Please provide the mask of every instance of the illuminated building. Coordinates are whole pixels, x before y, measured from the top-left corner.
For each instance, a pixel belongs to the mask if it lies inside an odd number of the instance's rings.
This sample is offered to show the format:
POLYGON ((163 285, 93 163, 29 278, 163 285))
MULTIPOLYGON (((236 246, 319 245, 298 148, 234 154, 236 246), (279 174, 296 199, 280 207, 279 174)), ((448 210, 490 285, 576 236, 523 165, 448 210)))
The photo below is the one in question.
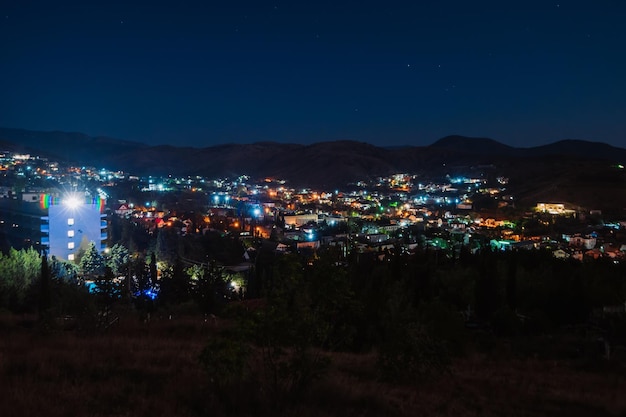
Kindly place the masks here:
POLYGON ((31 247, 40 252, 66 260, 73 260, 77 252, 81 247, 85 249, 93 241, 99 250, 104 250, 107 237, 107 221, 104 212, 104 199, 74 195, 61 198, 48 194, 38 194, 35 199, 33 193, 25 193, 21 198, 8 198, 0 199, 0 250, 7 252, 9 248, 24 249, 31 247))
POLYGON ((42 234, 41 244, 48 250, 48 255, 67 260, 74 260, 76 254, 80 248, 86 249, 90 243, 94 242, 97 249, 101 251, 106 248, 107 228, 106 214, 103 213, 104 201, 99 198, 92 198, 81 195, 70 195, 61 199, 57 199, 42 195, 40 204, 47 209, 47 216, 42 216, 41 230, 42 234))

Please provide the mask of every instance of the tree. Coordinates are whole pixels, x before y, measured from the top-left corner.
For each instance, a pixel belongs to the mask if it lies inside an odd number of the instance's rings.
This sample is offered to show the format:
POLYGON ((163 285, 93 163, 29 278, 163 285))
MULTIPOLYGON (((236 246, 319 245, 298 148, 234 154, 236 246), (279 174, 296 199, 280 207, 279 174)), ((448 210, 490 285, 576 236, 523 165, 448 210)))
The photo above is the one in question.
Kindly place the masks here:
POLYGON ((158 293, 158 289, 152 280, 150 274, 149 264, 147 263, 145 258, 138 256, 140 257, 134 257, 129 268, 130 274, 128 287, 134 303, 137 308, 147 314, 148 320, 151 313, 155 309, 154 301, 158 293))
POLYGON ((111 248, 106 260, 106 266, 110 267, 112 272, 116 276, 124 275, 127 271, 130 260, 130 254, 128 249, 124 246, 120 244, 115 244, 111 248))
POLYGON ((253 317, 252 334, 262 356, 263 371, 267 382, 269 396, 275 407, 279 407, 284 400, 302 394, 310 385, 312 381, 322 375, 327 365, 327 359, 316 348, 328 341, 328 323, 324 322, 323 315, 319 314, 313 301, 317 299, 309 290, 303 271, 302 259, 295 255, 286 255, 275 258, 266 287, 266 307, 253 317))
POLYGON ((79 268, 75 263, 56 258, 53 254, 49 262, 49 267, 51 276, 55 279, 61 280, 68 283, 77 283, 79 280, 79 268))
POLYGON ((201 352, 199 359, 200 363, 210 377, 210 382, 218 397, 230 411, 234 408, 238 407, 241 403, 240 393, 242 392, 243 384, 249 375, 249 368, 248 364, 250 353, 249 347, 245 341, 235 337, 226 338, 228 337, 217 336, 209 339, 208 343, 201 352))
POLYGON ((445 344, 441 339, 433 336, 412 305, 410 298, 403 289, 402 283, 397 282, 390 291, 386 301, 387 305, 383 313, 383 318, 378 351, 378 360, 379 370, 383 378, 396 382, 407 382, 430 375, 440 373, 448 369, 449 357, 445 344))
POLYGON ((217 313, 224 304, 227 299, 229 299, 232 292, 229 287, 222 267, 218 266, 215 261, 211 261, 208 265, 202 266, 195 265, 187 269, 187 273, 192 280, 193 288, 193 296, 196 302, 202 311, 206 313, 217 313))
POLYGON ((96 277, 104 273, 105 262, 103 257, 97 249, 94 242, 91 242, 88 247, 80 262, 80 268, 82 272, 85 276, 92 277, 96 277))
MULTIPOLYGON (((6 255, 0 253, 0 307, 4 307, 12 310, 23 310, 27 308, 29 303, 27 299, 32 286, 39 278, 41 271, 41 261, 39 253, 32 248, 19 250, 11 248, 6 255)), ((30 307, 34 307, 31 303, 30 307)))
POLYGON ((104 267, 104 274, 97 277, 94 282, 95 286, 94 292, 95 292, 101 308, 105 311, 109 310, 115 300, 119 299, 121 292, 119 287, 115 282, 113 273, 110 267, 104 267))
POLYGON ((158 277, 158 273, 156 259, 155 253, 153 252, 150 257, 149 270, 150 275, 150 279, 153 285, 156 283, 158 277))
POLYGON ((162 272, 162 277, 160 281, 160 286, 159 299, 165 304, 173 305, 183 303, 189 299, 189 280, 184 268, 181 260, 177 258, 172 266, 163 271, 162 272))
POLYGON ((518 264, 516 253, 508 257, 508 264, 506 280, 506 299, 508 307, 513 311, 515 311, 517 307, 517 272, 518 264))
POLYGON ((307 292, 308 308, 314 321, 313 325, 319 338, 316 343, 326 348, 333 349, 344 349, 352 346, 357 330, 355 322, 362 316, 362 306, 356 299, 354 292, 351 287, 347 272, 343 266, 336 264, 335 260, 337 256, 333 251, 326 251, 311 265, 305 271, 306 286, 303 290, 307 292))
POLYGON ((159 260, 170 264, 174 263, 177 257, 178 236, 175 231, 171 228, 163 228, 158 230, 157 236, 156 247, 156 255, 159 260))
POLYGON ((50 285, 50 271, 48 263, 47 257, 45 254, 41 256, 41 271, 39 283, 39 316, 40 320, 45 318, 50 307, 51 302, 50 285))
POLYGON ((492 315, 500 306, 501 302, 497 268, 498 264, 498 259, 496 255, 492 253, 487 252, 481 255, 483 257, 482 262, 478 269, 479 274, 476 280, 474 290, 475 306, 475 310, 478 317, 483 320, 490 320, 492 315))

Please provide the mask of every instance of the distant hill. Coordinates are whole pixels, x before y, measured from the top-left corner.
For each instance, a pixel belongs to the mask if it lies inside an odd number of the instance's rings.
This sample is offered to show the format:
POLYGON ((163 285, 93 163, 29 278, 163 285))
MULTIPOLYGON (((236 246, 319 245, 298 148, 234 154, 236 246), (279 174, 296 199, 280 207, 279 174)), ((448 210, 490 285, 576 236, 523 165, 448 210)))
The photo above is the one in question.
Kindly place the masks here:
POLYGON ((111 156, 120 153, 135 152, 148 147, 143 143, 120 140, 106 137, 93 137, 80 133, 72 133, 56 131, 46 132, 26 130, 22 129, 0 128, 0 141, 12 143, 23 149, 37 150, 45 155, 81 165, 87 164, 92 165, 100 165, 109 160, 111 156))
POLYGON ((310 145, 263 142, 248 144, 227 144, 202 148, 166 146, 150 146, 140 143, 101 137, 90 137, 81 133, 45 132, 0 128, 0 145, 7 149, 22 149, 76 164, 117 169, 140 175, 201 175, 215 178, 246 174, 259 178, 274 177, 288 179, 292 185, 334 187, 340 187, 353 182, 403 172, 430 177, 441 175, 488 175, 492 180, 497 176, 510 177, 509 190, 518 196, 521 202, 531 205, 538 200, 568 201, 590 207, 607 205, 621 209, 626 208, 626 176, 623 169, 616 168, 617 164, 626 164, 626 150, 603 143, 575 140, 565 140, 542 146, 526 148, 514 148, 491 139, 450 136, 441 139, 429 146, 379 147, 367 143, 352 141, 321 142, 310 145))
POLYGON ((626 163, 626 149, 616 147, 605 143, 580 140, 575 140, 569 139, 555 142, 550 144, 524 149, 525 155, 540 156, 559 155, 563 155, 602 160, 608 160, 617 162, 626 163))
POLYGON ((429 148, 457 152, 496 156, 534 157, 551 156, 568 156, 602 160, 622 161, 626 162, 626 149, 616 147, 605 143, 570 139, 557 141, 550 144, 535 147, 521 148, 512 147, 489 138, 478 138, 459 136, 447 136, 433 143, 429 148))
POLYGON ((443 149, 453 151, 479 154, 500 155, 515 155, 518 149, 501 143, 495 140, 487 138, 475 138, 455 135, 445 137, 435 142, 428 147, 431 148, 443 149))

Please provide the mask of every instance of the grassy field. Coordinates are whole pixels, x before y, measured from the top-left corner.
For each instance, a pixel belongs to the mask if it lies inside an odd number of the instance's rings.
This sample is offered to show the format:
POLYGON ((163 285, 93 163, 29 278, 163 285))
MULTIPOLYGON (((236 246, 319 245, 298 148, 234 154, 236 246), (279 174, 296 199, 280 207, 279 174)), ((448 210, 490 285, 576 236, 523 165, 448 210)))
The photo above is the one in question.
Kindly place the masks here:
POLYGON ((448 373, 403 385, 385 383, 378 378, 375 354, 330 353, 331 364, 324 378, 319 380, 296 402, 283 404, 280 410, 267 408, 258 398, 263 392, 263 380, 252 386, 238 385, 226 401, 214 392, 209 377, 198 361, 201 350, 225 323, 196 317, 174 318, 154 318, 147 324, 134 315, 123 316, 118 324, 105 331, 43 330, 27 317, 4 315, 0 317, 0 415, 4 417, 45 416, 210 416, 233 415, 364 416, 538 416, 626 416, 626 369, 620 359, 583 361, 545 356, 516 354, 507 344, 499 342, 488 354, 475 351, 453 361, 448 373))

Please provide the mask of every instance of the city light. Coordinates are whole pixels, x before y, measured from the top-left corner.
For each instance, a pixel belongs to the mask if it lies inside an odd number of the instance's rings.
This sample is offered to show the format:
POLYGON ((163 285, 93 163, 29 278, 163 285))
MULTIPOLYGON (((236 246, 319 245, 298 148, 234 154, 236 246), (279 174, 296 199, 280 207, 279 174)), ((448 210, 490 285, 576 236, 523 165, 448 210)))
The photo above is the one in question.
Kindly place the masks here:
POLYGON ((78 195, 72 194, 63 199, 63 204, 67 207, 71 209, 75 209, 79 207, 83 202, 82 200, 78 195))

